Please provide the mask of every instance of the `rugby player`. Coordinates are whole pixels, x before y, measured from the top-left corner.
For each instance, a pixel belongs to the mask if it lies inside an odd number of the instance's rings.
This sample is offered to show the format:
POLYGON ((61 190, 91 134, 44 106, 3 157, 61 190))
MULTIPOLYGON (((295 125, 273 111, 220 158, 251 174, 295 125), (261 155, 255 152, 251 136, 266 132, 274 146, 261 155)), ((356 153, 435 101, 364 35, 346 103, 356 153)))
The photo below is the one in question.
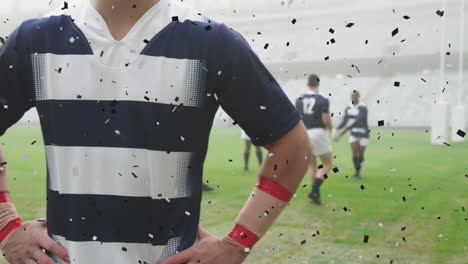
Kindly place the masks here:
POLYGON ((310 161, 310 165, 312 189, 308 196, 314 204, 321 204, 320 191, 320 187, 324 180, 332 165, 332 148, 330 138, 333 129, 329 111, 329 100, 319 93, 320 81, 319 76, 315 74, 311 74, 308 78, 308 91, 296 100, 296 107, 301 114, 303 121, 308 133, 311 143, 313 147, 312 152, 313 155, 310 161), (317 169, 316 157, 319 157, 322 163, 321 168, 317 169))
POLYGON ((26 111, 35 106, 38 111, 45 144, 47 163, 47 220, 21 221, 6 186, 8 166, 20 168, 21 164, 6 164, 8 155, 0 154, 0 246, 6 259, 13 264, 47 263, 106 264, 160 263, 165 264, 199 263, 208 264, 241 264, 254 245, 265 233, 290 200, 306 171, 310 156, 310 144, 300 116, 275 80, 239 33, 222 24, 214 22, 200 13, 171 0, 85 0, 57 15, 25 21, 11 34, 0 48, 0 136, 21 118, 26 111), (247 132, 254 145, 265 147, 270 153, 260 169, 257 184, 234 224, 231 232, 220 239, 199 228, 203 165, 208 145, 209 135, 215 114, 220 106, 247 132))
POLYGON ((344 117, 337 128, 337 132, 334 137, 336 140, 345 134, 350 131, 349 141, 352 152, 352 156, 355 172, 352 178, 358 179, 362 178, 360 173, 364 160, 364 154, 369 142, 368 112, 367 106, 360 101, 360 94, 358 91, 354 90, 351 95, 351 104, 346 107, 344 111, 344 117))

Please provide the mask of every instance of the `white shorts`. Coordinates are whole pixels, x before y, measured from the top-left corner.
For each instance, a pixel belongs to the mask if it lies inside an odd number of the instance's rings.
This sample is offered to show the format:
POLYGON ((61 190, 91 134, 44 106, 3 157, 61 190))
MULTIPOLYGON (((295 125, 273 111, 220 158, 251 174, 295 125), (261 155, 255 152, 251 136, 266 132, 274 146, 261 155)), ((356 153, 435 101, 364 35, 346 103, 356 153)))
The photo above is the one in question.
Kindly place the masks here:
POLYGON ((241 139, 251 141, 250 137, 242 130, 241 135, 241 139))
POLYGON ((368 146, 369 142, 369 138, 360 138, 352 136, 350 136, 349 139, 349 143, 359 142, 359 145, 362 146, 368 146))
POLYGON ((320 156, 332 152, 332 148, 329 136, 328 135, 326 130, 322 128, 313 128, 315 129, 311 129, 307 130, 312 146, 312 151, 314 156, 320 156))

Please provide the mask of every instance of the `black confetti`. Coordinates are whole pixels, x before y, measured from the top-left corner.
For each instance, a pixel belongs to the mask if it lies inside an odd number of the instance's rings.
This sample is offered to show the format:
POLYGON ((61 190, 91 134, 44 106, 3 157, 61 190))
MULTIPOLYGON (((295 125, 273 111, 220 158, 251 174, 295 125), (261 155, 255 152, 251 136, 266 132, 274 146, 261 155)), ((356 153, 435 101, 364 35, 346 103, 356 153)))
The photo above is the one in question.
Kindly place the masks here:
POLYGON ((350 27, 354 26, 354 23, 349 23, 345 26, 348 28, 352 28, 350 27))
POLYGON ((379 128, 380 126, 384 126, 384 120, 379 120, 378 123, 379 128))
POLYGON ((392 33, 392 37, 393 37, 399 33, 399 29, 397 28, 393 30, 392 33))
POLYGON ((334 34, 335 30, 331 28, 330 27, 329 32, 332 34, 334 34))
POLYGON ((264 49, 266 49, 270 46, 269 45, 267 42, 264 47, 264 49))
POLYGON ((438 10, 437 9, 436 14, 441 17, 444 16, 445 11, 438 10))
POLYGON ((410 19, 411 18, 407 15, 406 15, 402 17, 406 20, 410 19))
POLYGON ((295 18, 290 22, 293 24, 295 24, 297 21, 295 18))
POLYGON ((364 243, 368 243, 369 239, 369 236, 368 235, 364 235, 363 242, 364 243))
POLYGON ((64 2, 64 6, 60 9, 63 10, 68 9, 68 3, 66 2, 64 2))
POLYGON ((207 25, 206 27, 205 25, 205 29, 206 31, 210 31, 212 29, 211 25, 207 25))
POLYGON ((459 129, 456 134, 461 137, 464 138, 466 134, 467 133, 459 129))
POLYGON ((400 82, 396 81, 395 80, 394 85, 395 87, 399 87, 400 86, 400 82))
POLYGON ((178 16, 173 16, 172 19, 173 22, 178 21, 179 21, 179 20, 178 16))

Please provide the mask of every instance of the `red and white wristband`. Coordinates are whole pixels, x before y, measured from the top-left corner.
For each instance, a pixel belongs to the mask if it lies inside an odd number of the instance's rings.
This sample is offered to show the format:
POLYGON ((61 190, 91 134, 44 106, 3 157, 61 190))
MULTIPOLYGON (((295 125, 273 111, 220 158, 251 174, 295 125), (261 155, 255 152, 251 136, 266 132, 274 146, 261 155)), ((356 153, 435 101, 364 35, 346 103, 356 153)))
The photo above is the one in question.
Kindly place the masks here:
MULTIPOLYGON (((256 188, 286 203, 287 203, 292 199, 293 194, 284 187, 278 183, 271 179, 266 177, 260 176, 256 185, 256 188)), ((246 251, 250 250, 258 241, 259 237, 252 232, 246 228, 238 224, 236 225, 229 234, 228 236, 235 241, 246 248, 246 251)))
MULTIPOLYGON (((0 244, 4 242, 4 241, 11 233, 22 225, 22 220, 18 217, 5 221, 9 221, 3 227, 0 231, 0 244)), ((11 197, 9 193, 7 192, 0 192, 0 206, 2 206, 2 204, 11 203, 11 208, 2 208, 12 210, 11 214, 15 214, 16 216, 16 211, 14 211, 14 206, 12 203, 11 197)), ((7 216, 6 219, 11 218, 11 216, 7 216)))

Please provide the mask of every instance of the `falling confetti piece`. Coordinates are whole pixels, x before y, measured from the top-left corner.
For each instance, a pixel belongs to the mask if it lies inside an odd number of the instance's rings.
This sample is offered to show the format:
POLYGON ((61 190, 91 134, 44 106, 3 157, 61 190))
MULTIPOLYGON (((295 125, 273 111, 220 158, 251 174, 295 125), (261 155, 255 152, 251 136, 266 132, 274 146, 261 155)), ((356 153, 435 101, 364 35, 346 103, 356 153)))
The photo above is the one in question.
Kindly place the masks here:
POLYGON ((368 243, 369 239, 369 235, 364 235, 363 242, 364 243, 368 243))
POLYGON ((439 17, 443 17, 445 12, 446 11, 437 10, 436 13, 439 17))
POLYGON ((456 134, 461 137, 464 138, 466 134, 467 133, 459 129, 456 134))

